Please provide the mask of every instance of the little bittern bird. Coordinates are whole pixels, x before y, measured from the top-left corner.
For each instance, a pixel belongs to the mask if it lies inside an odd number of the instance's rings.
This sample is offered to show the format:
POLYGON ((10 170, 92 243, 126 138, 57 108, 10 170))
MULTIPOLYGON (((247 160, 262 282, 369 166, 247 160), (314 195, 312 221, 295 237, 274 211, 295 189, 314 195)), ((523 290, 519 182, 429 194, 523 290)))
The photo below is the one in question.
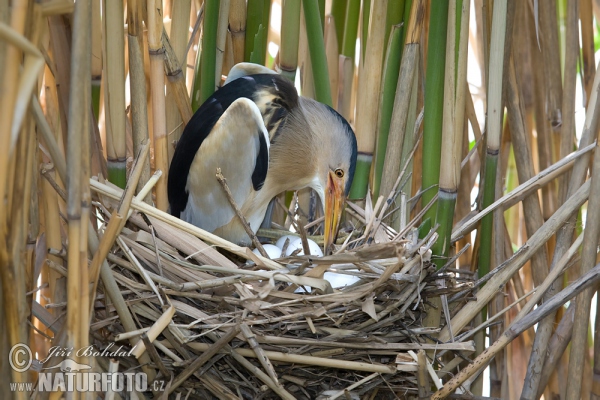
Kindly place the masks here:
POLYGON ((336 235, 344 203, 353 179, 357 154, 356 138, 350 125, 341 115, 328 106, 311 99, 299 96, 291 82, 278 74, 266 73, 243 76, 243 66, 230 76, 236 77, 214 93, 196 112, 185 128, 176 148, 171 164, 168 179, 168 192, 171 214, 233 242, 249 245, 250 240, 215 176, 217 168, 221 169, 236 203, 254 232, 258 230, 270 201, 281 192, 309 187, 315 190, 324 206, 325 216, 325 249, 329 248, 336 235))

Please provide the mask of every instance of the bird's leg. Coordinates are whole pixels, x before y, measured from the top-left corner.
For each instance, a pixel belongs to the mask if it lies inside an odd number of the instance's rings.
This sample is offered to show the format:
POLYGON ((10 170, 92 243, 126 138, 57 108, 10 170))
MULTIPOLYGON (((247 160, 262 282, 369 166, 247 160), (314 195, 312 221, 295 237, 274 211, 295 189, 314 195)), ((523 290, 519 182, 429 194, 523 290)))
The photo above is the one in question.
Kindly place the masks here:
POLYGON ((217 168, 216 175, 217 180, 221 185, 228 200, 240 222, 254 245, 258 250, 263 257, 269 258, 268 254, 267 254, 262 245, 258 240, 255 234, 252 230, 249 224, 237 205, 222 173, 220 168, 217 168))

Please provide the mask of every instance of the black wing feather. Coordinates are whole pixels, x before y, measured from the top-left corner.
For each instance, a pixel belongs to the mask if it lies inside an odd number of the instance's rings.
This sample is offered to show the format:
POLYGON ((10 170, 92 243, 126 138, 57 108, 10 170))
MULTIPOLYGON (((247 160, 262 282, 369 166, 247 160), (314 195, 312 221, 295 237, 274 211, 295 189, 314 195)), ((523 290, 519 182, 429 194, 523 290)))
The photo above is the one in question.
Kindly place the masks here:
MULTIPOLYGON (((253 100, 256 93, 265 88, 270 90, 279 97, 277 104, 289 111, 298 105, 298 95, 292 83, 285 78, 274 74, 259 74, 239 78, 224 86, 213 94, 195 113, 185 128, 175 150, 169 171, 167 188, 171 214, 178 217, 185 208, 188 200, 188 193, 186 189, 188 174, 195 156, 205 138, 209 135, 216 123, 230 105, 239 98, 244 97, 253 100)), ((263 134, 259 132, 260 147, 255 169, 252 176, 253 187, 256 191, 261 188, 265 180, 268 167, 268 150, 263 134)))

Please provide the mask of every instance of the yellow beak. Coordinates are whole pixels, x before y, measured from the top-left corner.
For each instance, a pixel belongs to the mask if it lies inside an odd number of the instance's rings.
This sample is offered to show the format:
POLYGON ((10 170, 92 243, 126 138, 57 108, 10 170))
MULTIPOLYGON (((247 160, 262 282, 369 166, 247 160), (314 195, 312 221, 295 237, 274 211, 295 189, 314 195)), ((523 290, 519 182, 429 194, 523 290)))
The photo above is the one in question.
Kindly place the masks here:
POLYGON ((329 172, 328 180, 325 192, 325 211, 324 234, 324 254, 327 255, 330 247, 336 238, 345 200, 345 194, 343 188, 343 184, 342 180, 335 176, 334 172, 329 172))

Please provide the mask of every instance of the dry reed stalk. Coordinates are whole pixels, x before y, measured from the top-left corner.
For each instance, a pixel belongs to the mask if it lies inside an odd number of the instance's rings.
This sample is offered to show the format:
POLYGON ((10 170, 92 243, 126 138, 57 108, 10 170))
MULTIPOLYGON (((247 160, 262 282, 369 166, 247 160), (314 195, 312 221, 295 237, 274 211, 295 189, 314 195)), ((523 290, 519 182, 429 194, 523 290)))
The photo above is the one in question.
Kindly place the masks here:
POLYGON ((374 149, 375 149, 376 131, 380 97, 380 91, 385 50, 386 17, 388 0, 381 0, 372 3, 368 31, 368 38, 362 38, 361 40, 364 57, 360 59, 357 95, 360 100, 356 105, 355 129, 359 154, 356 169, 353 194, 353 198, 361 198, 365 197, 374 149))
MULTIPOLYGON (((86 331, 89 321, 86 304, 82 306, 82 293, 81 289, 82 277, 86 277, 87 263, 87 253, 83 261, 81 250, 87 248, 87 243, 81 243, 86 234, 82 231, 86 228, 87 220, 82 220, 86 213, 82 212, 83 182, 84 158, 83 153, 89 151, 89 147, 85 147, 85 138, 88 134, 86 130, 91 97, 89 92, 91 83, 90 76, 91 58, 88 50, 91 44, 91 3, 81 2, 76 4, 74 16, 74 31, 72 47, 71 70, 72 83, 70 87, 70 99, 81 99, 81 101, 71 101, 69 107, 67 163, 71 168, 67 170, 68 200, 67 208, 68 230, 68 240, 69 246, 67 250, 68 264, 67 295, 67 346, 77 349, 84 348, 88 340, 87 335, 82 338, 82 330, 86 331)), ((78 394, 74 393, 74 398, 79 398, 78 394)), ((75 356, 75 360, 79 361, 79 356, 75 356)))
POLYGON ((152 116, 153 124, 154 166, 155 170, 162 170, 165 174, 155 187, 156 203, 157 208, 164 211, 168 209, 167 184, 167 177, 166 173, 169 167, 168 150, 168 133, 166 129, 165 98, 165 94, 164 90, 165 84, 164 68, 163 64, 164 56, 164 48, 162 42, 163 27, 162 14, 162 1, 158 0, 148 0, 147 4, 148 14, 147 18, 148 36, 148 50, 150 61, 150 82, 152 97, 152 116))
MULTIPOLYGON (((168 93, 170 92, 179 112, 181 124, 177 127, 182 130, 192 117, 193 113, 191 106, 190 100, 185 82, 185 75, 182 69, 182 64, 178 61, 186 57, 181 58, 177 56, 171 44, 169 37, 163 29, 162 41, 163 39, 165 73, 166 71, 168 86, 168 93)), ((169 146, 169 149, 174 148, 174 146, 169 146)), ((173 132, 169 131, 169 136, 173 132)), ((173 139, 171 143, 176 142, 173 139)))
POLYGON ((139 180, 144 167, 145 162, 149 152, 149 143, 142 144, 141 152, 138 156, 134 165, 118 209, 114 211, 107 226, 100 242, 98 250, 94 255, 90 266, 89 281, 92 286, 90 294, 90 307, 93 309, 101 264, 105 261, 106 257, 124 226, 127 221, 127 217, 132 199, 139 180))
POLYGON ((329 75, 329 81, 332 92, 332 107, 337 110, 338 108, 338 98, 335 94, 338 87, 338 77, 339 69, 338 65, 339 55, 339 48, 336 33, 336 23, 331 15, 326 16, 324 21, 325 27, 324 39, 325 41, 325 51, 327 60, 329 75))
POLYGON ((446 397, 468 378, 479 370, 481 366, 488 362, 497 352, 501 350, 513 340, 530 327, 552 313, 566 302, 590 286, 596 283, 600 278, 600 264, 599 264, 571 284, 566 288, 560 292, 549 301, 545 303, 514 324, 495 342, 470 364, 459 372, 456 376, 446 383, 442 389, 432 395, 432 399, 441 399, 446 397))
MULTIPOLYGON (((178 61, 178 69, 171 74, 167 68, 166 74, 168 82, 166 96, 166 120, 167 130, 169 137, 167 148, 169 163, 172 158, 175 147, 172 143, 177 143, 183 131, 184 125, 190 120, 183 121, 179 111, 179 105, 177 88, 173 86, 173 80, 181 81, 184 88, 187 68, 181 68, 185 63, 187 57, 186 53, 189 33, 189 25, 191 10, 191 0, 180 0, 173 3, 171 18, 171 28, 169 34, 170 44, 172 47, 173 53, 178 61)), ((169 57, 168 45, 164 39, 166 52, 165 66, 169 57)), ((191 110, 189 96, 186 96, 189 109, 191 118, 191 110)))
POLYGON ((298 49, 300 29, 300 16, 301 2, 292 0, 282 0, 282 18, 281 37, 279 55, 279 60, 277 68, 280 74, 287 77, 293 81, 295 78, 298 65, 298 49))
POLYGON ((271 362, 258 342, 255 335, 252 331, 246 324, 242 323, 240 326, 243 335, 250 346, 256 355, 260 363, 263 367, 271 379, 277 386, 281 386, 276 373, 271 362))
MULTIPOLYGON (((547 117, 545 108, 546 90, 544 79, 544 75, 540 73, 533 73, 533 84, 534 88, 533 97, 533 102, 535 121, 535 127, 537 134, 537 146, 539 162, 539 170, 545 169, 552 164, 552 149, 551 128, 547 117)), ((531 17, 526 19, 529 36, 529 52, 531 55, 531 69, 534 71, 540 71, 544 70, 542 54, 540 53, 537 42, 537 32, 531 17)), ((543 215, 545 219, 549 218, 555 210, 554 183, 542 188, 542 193, 543 215)))
MULTIPOLYGON (((584 375, 583 367, 585 363, 585 355, 588 351, 588 325, 590 317, 590 302, 595 291, 591 287, 578 296, 575 305, 575 314, 573 324, 573 332, 571 340, 571 348, 569 360, 569 369, 567 383, 567 398, 580 398, 582 390, 581 386, 584 375)), ((588 211, 584 233, 580 272, 582 276, 592 269, 597 257, 597 245, 600 238, 600 204, 600 153, 596 148, 591 175, 591 182, 590 197, 588 205, 588 211)), ((587 379, 590 377, 585 374, 587 379)))
MULTIPOLYGON (((20 40, 24 44, 28 43, 24 37, 26 19, 29 5, 27 0, 14 1, 11 10, 10 27, 4 23, 0 24, 0 36, 11 44, 5 48, 4 56, 2 83, 2 90, 4 94, 0 100, 0 118, 3 134, 0 139, 0 147, 4 153, 0 156, 0 198, 4 199, 6 195, 7 184, 10 174, 8 169, 10 158, 10 152, 13 133, 13 119, 19 93, 19 70, 21 63, 22 53, 25 48, 16 41, 20 40)), ((0 211, 0 232, 2 239, 8 234, 7 230, 8 210, 2 207, 0 211)), ((5 250, 0 248, 0 259, 3 265, 8 265, 9 257, 5 250)), ((9 335, 11 343, 18 343, 18 337, 9 335)), ((10 300, 5 298, 5 307, 11 304, 10 300)), ((8 292, 4 290, 4 296, 8 298, 8 292)), ((2 243, 7 243, 3 239, 2 243)))
MULTIPOLYGON (((353 370, 374 373, 393 374, 400 370, 409 371, 416 371, 416 366, 411 365, 406 367, 400 366, 399 367, 379 364, 372 364, 361 362, 347 361, 295 354, 272 351, 265 351, 265 355, 272 361, 284 362, 288 363, 318 366, 330 368, 353 370)), ((252 349, 236 348, 233 352, 244 357, 254 358, 256 355, 252 349)), ((205 351, 210 348, 209 344, 193 342, 188 345, 194 349, 200 351, 205 351)))
POLYGON ((237 336, 240 331, 240 326, 238 325, 233 327, 224 335, 205 351, 180 373, 172 382, 169 389, 169 393, 171 393, 183 383, 192 375, 195 373, 215 355, 227 344, 237 336))
POLYGON ((462 221, 458 223, 452 235, 452 241, 454 242, 473 230, 484 215, 500 207, 506 209, 511 207, 542 187, 568 169, 573 168, 575 163, 588 155, 586 154, 595 149, 596 143, 589 144, 570 154, 569 155, 520 185, 506 195, 497 200, 485 209, 481 211, 464 222, 462 221))
POLYGON ((407 95, 412 92, 413 83, 415 79, 419 55, 421 33, 425 9, 425 4, 423 0, 417 0, 412 6, 407 31, 406 39, 400 67, 400 76, 398 80, 390 129, 386 151, 380 191, 384 196, 392 193, 400 172, 402 152, 406 127, 409 116, 411 96, 407 95))
MULTIPOLYGON (((146 80, 144 66, 143 46, 142 13, 143 7, 142 0, 127 0, 128 47, 131 101, 131 119, 133 142, 133 150, 135 154, 138 154, 142 145, 149 139, 148 120, 146 96, 146 80)), ((151 176, 149 158, 145 163, 137 190, 139 192, 151 176)), ((152 199, 151 195, 147 195, 144 200, 147 204, 152 204, 152 199)))
MULTIPOLYGON (((564 63, 564 81, 561 112, 562 116, 558 157, 562 158, 572 150, 574 137, 575 125, 575 104, 577 72, 577 61, 579 57, 580 46, 579 45, 579 1, 567 3, 567 13, 564 63)), ((558 204, 560 205, 566 198, 569 179, 569 173, 559 179, 558 186, 559 184, 558 204)))
POLYGON ((234 64, 236 64, 244 61, 244 56, 246 29, 246 0, 231 0, 229 15, 229 28, 232 38, 233 52, 234 64))
POLYGON ((105 14, 103 35, 104 41, 103 45, 104 93, 104 104, 106 127, 106 146, 109 180, 120 187, 124 187, 126 183, 126 160, 127 156, 125 123, 126 119, 125 108, 125 60, 123 14, 123 1, 109 1, 103 0, 103 10, 105 14))
POLYGON ((594 42, 593 19, 592 0, 584 0, 580 2, 579 15, 581 31, 582 44, 581 42, 583 71, 584 104, 586 104, 590 97, 594 78, 596 73, 594 57, 595 50, 594 42))
POLYGON ((225 194, 225 195, 244 229, 250 238, 253 244, 258 250, 263 257, 268 258, 268 255, 257 238, 255 234, 250 227, 249 224, 237 205, 222 173, 220 168, 217 168, 216 174, 216 178, 221 185, 225 194))
POLYGON ((300 74, 301 90, 302 95, 309 98, 315 98, 315 90, 313 76, 313 71, 309 53, 306 22, 305 19, 304 7, 300 7, 300 25, 298 49, 298 66, 300 74))
MULTIPOLYGON (((164 329, 170 324, 175 313, 175 309, 172 305, 162 313, 159 319, 158 318, 146 333, 145 333, 150 341, 153 342, 164 329)), ((146 347, 141 338, 134 347, 133 351, 130 353, 139 359, 141 355, 145 352, 146 347)))
POLYGON ((437 253, 434 245, 434 253, 445 258, 448 253, 460 180, 465 118, 465 92, 467 88, 467 58, 470 2, 463 2, 462 9, 458 11, 456 2, 451 1, 448 15, 447 42, 442 135, 442 150, 438 198, 437 221, 443 221, 440 231, 440 239, 437 253), (461 24, 458 28, 458 39, 456 21, 459 11, 461 24))
POLYGON ((219 17, 217 29, 216 46, 215 69, 215 88, 219 88, 221 81, 221 76, 226 40, 228 29, 228 22, 230 10, 230 4, 231 0, 220 0, 219 9, 219 17))
MULTIPOLYGON (((533 163, 531 157, 531 149, 526 136, 526 129, 519 86, 517 80, 513 58, 509 66, 509 75, 507 97, 508 120, 510 128, 519 181, 524 182, 532 178, 535 174, 533 163)), ((540 371, 543 365, 545 353, 544 349, 553 329, 554 318, 550 316, 540 323, 536 332, 536 336, 523 387, 523 396, 530 396, 536 392, 537 384, 530 383, 532 379, 539 378, 539 374, 535 374, 534 371, 540 371), (539 347, 541 342, 544 347, 539 347)), ((523 199, 524 221, 528 236, 533 235, 544 223, 541 207, 536 193, 523 199)), ((548 274, 548 252, 545 244, 532 256, 531 267, 533 281, 536 288, 540 286, 548 274)))
MULTIPOLYGON (((493 271, 490 271, 491 277, 487 283, 479 290, 476 301, 467 303, 452 319, 452 329, 456 332, 460 330, 469 323, 489 301, 496 293, 498 287, 506 283, 514 273, 518 271, 547 240, 558 231, 574 212, 584 203, 588 196, 590 185, 588 181, 565 203, 556 212, 543 226, 534 233, 522 247, 523 249, 493 271)), ((444 341, 449 340, 449 330, 446 326, 439 335, 439 340, 444 341)))
POLYGON ((563 118, 561 110, 563 93, 562 92, 561 62, 559 52, 558 26, 557 21, 556 0, 538 2, 539 18, 539 32, 538 36, 543 58, 543 68, 547 93, 546 99, 547 105, 547 117, 550 122, 552 128, 555 132, 561 127, 563 118))
MULTIPOLYGON (((62 249, 62 243, 61 226, 59 216, 58 197, 47 179, 43 179, 42 188, 44 207, 44 221, 46 241, 46 248, 58 250, 62 249)), ((49 299, 55 299, 59 296, 59 292, 64 290, 64 286, 57 281, 60 279, 60 274, 49 268, 47 281, 49 286, 48 295, 49 299)), ((61 258, 48 253, 48 262, 62 266, 63 262, 61 258)), ((53 178, 55 174, 54 168, 53 165, 48 172, 53 178)))

